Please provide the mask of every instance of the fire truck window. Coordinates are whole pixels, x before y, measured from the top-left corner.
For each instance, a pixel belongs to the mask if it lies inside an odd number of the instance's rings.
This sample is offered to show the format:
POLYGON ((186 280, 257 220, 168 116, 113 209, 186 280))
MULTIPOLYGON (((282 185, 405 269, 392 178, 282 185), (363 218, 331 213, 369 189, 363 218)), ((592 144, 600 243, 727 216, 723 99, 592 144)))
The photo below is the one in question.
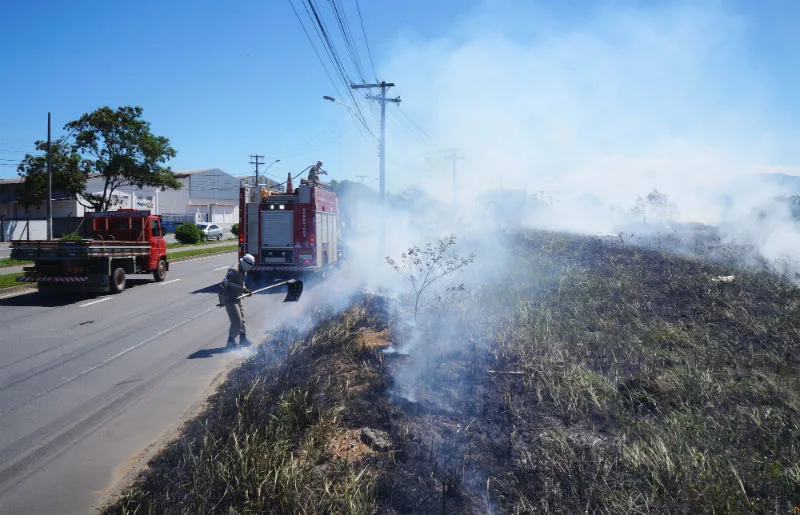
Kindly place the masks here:
POLYGON ((152 236, 155 237, 159 236, 160 234, 158 222, 157 220, 153 220, 151 221, 152 225, 152 236))

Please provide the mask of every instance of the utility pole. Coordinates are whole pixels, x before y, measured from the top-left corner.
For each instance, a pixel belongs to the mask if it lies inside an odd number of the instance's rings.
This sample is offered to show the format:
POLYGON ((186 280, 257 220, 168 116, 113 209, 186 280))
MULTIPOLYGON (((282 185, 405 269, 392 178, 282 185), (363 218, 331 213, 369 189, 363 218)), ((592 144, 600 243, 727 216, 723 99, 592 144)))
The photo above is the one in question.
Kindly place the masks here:
POLYGON ((264 156, 256 154, 248 156, 255 161, 248 162, 255 165, 255 187, 258 188, 259 184, 258 179, 259 181, 259 165, 265 164, 263 160, 264 156))
POLYGON ((380 95, 367 95, 366 98, 370 100, 374 100, 379 102, 381 107, 380 136, 379 148, 380 166, 380 193, 381 203, 385 205, 385 118, 386 102, 392 102, 398 104, 401 102, 400 97, 392 98, 387 98, 386 93, 387 89, 395 86, 395 84, 382 81, 378 83, 368 84, 351 84, 351 89, 365 89, 380 88, 380 95))
POLYGON ((47 189, 48 193, 47 222, 47 238, 48 240, 53 238, 52 217, 52 163, 51 140, 51 113, 48 111, 47 145, 47 189))
POLYGON ((440 152, 447 154, 444 158, 452 160, 452 191, 453 199, 452 201, 455 206, 456 200, 456 164, 457 160, 461 159, 465 159, 463 155, 459 155, 459 150, 454 148, 453 149, 441 150, 440 152))

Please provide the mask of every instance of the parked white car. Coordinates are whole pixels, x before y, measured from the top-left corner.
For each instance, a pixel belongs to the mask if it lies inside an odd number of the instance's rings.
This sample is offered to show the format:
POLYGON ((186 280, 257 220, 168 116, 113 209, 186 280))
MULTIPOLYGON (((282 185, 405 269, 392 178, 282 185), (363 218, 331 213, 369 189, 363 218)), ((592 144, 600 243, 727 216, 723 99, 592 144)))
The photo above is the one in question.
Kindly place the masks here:
POLYGON ((215 224, 210 224, 202 223, 197 225, 204 234, 204 240, 213 240, 211 239, 221 240, 223 231, 221 227, 215 224))

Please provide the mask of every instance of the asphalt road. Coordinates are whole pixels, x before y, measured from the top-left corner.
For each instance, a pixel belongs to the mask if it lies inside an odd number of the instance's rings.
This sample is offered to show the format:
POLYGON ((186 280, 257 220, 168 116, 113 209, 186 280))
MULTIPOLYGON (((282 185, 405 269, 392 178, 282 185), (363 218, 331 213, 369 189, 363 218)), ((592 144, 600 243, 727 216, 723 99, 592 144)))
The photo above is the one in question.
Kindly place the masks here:
MULTIPOLYGON (((129 277, 129 289, 118 295, 60 297, 31 293, 0 299, 0 513, 49 514, 91 513, 132 465, 143 460, 155 441, 173 433, 179 420, 198 406, 227 369, 251 351, 224 352, 228 323, 225 311, 216 307, 215 285, 223 278, 225 268, 235 262, 234 253, 173 263, 164 283, 155 283, 145 276, 139 281, 129 277)), ((257 342, 275 321, 291 316, 297 305, 282 303, 283 294, 259 294, 245 301, 249 337, 257 342)))

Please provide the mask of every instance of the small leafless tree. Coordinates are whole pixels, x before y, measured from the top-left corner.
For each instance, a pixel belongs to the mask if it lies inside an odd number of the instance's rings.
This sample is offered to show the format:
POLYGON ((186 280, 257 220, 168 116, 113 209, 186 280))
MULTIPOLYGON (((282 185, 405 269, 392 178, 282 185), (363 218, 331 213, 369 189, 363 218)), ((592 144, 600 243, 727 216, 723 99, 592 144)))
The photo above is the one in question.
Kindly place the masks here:
MULTIPOLYGON (((387 263, 409 281, 411 291, 408 295, 409 304, 413 307, 413 313, 415 322, 423 303, 423 298, 432 285, 441 279, 465 267, 474 261, 476 255, 472 254, 466 257, 460 256, 453 252, 452 248, 455 244, 456 235, 449 235, 439 240, 435 243, 427 243, 423 247, 415 246, 410 248, 396 260, 391 257, 386 258, 387 263)), ((449 286, 448 291, 463 290, 463 285, 449 286)))

